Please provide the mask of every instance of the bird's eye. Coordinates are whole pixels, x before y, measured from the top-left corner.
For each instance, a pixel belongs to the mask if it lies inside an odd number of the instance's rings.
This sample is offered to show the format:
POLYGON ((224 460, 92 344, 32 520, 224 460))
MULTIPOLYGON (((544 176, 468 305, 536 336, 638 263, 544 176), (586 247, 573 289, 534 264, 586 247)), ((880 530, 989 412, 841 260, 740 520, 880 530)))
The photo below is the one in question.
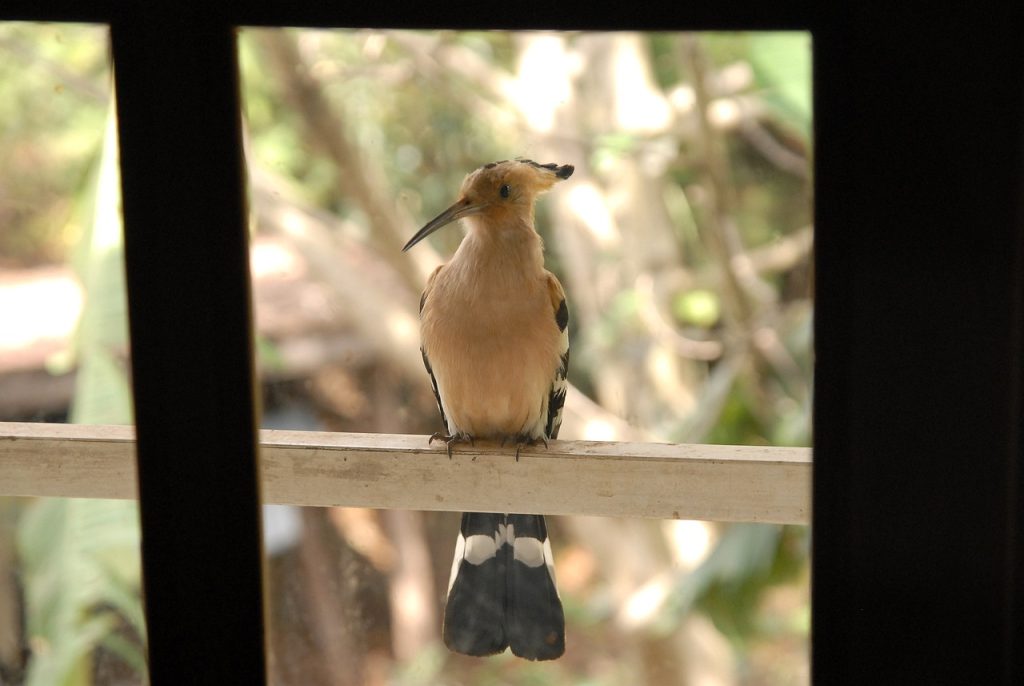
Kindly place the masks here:
POLYGON ((510 194, 510 186, 506 184, 500 187, 499 193, 502 198, 508 198, 510 194))

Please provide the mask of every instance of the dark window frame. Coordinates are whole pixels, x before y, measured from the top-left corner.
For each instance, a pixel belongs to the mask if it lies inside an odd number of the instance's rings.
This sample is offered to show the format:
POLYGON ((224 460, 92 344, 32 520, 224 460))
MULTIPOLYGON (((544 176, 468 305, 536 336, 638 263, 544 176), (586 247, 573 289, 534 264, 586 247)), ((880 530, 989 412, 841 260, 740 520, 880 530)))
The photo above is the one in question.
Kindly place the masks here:
POLYGON ((146 607, 152 684, 259 683, 265 680, 251 327, 234 25, 266 25, 624 29, 810 29, 814 35, 816 222, 816 356, 812 674, 816 683, 1024 683, 1024 471, 1021 467, 1024 393, 1024 113, 1022 9, 933 11, 917 2, 875 13, 869 2, 825 10, 811 1, 691 3, 663 8, 576 9, 569 4, 336 6, 300 0, 228 8, 197 1, 138 3, 127 0, 5 0, 0 19, 110 22, 118 85, 133 374, 138 436, 146 607), (169 446, 179 445, 184 426, 196 449, 185 456, 169 446))

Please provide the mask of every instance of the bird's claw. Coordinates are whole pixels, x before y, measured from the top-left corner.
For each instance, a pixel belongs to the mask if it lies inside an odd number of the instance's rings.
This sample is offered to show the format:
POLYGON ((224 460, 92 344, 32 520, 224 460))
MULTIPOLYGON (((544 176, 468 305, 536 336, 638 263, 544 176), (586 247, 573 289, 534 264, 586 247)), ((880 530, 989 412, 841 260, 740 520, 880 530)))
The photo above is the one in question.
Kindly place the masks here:
MULTIPOLYGON (((452 447, 458 443, 468 443, 472 446, 475 445, 474 438, 466 434, 447 434, 443 432, 436 432, 430 436, 428 444, 432 444, 435 440, 442 441, 446 444, 449 459, 453 458, 452 447)), ((522 447, 531 447, 542 443, 546 450, 548 446, 547 438, 543 436, 534 437, 516 436, 516 449, 515 458, 518 463, 522 447)), ((501 445, 504 446, 512 437, 507 436, 501 439, 501 445)), ((473 455, 472 461, 476 460, 479 455, 473 455)))
MULTIPOLYGON (((452 450, 452 446, 457 443, 464 443, 468 442, 470 445, 474 445, 474 441, 473 437, 465 434, 455 434, 451 435, 440 432, 436 432, 428 439, 428 445, 432 444, 435 440, 439 440, 445 442, 449 459, 453 458, 452 450)), ((475 460, 476 456, 471 459, 475 460)))
POLYGON ((547 437, 541 436, 529 438, 520 437, 516 445, 515 459, 518 463, 521 449, 525 446, 534 446, 542 442, 546 450, 548 447, 547 437))

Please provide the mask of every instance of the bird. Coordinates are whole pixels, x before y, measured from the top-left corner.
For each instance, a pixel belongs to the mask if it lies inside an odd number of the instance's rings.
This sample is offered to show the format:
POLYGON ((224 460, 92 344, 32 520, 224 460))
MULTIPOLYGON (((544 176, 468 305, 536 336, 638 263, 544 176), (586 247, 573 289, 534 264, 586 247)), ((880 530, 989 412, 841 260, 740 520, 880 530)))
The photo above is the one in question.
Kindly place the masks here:
MULTIPOLYGON (((403 253, 439 229, 461 219, 469 229, 451 260, 432 271, 420 300, 421 352, 445 430, 430 437, 445 442, 450 459, 455 445, 481 439, 515 443, 517 462, 521 448, 557 439, 566 396, 569 359, 568 312, 565 293, 558 279, 544 267, 543 242, 533 225, 536 198, 573 174, 574 167, 519 158, 485 164, 465 176, 457 201, 417 231, 403 248, 403 253)), ((507 650, 530 661, 560 658, 566 647, 564 614, 555 580, 552 551, 543 514, 463 513, 450 577, 442 631, 444 643, 451 651, 474 656, 494 655, 507 650)))

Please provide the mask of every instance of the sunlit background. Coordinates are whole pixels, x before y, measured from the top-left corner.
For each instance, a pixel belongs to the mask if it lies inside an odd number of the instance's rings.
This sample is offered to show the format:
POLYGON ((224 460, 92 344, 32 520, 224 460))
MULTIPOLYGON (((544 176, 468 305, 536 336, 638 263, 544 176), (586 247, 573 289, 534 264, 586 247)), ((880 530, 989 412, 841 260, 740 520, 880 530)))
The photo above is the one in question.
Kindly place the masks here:
MULTIPOLYGON (((405 255, 399 249, 418 227, 453 202, 464 174, 486 162, 517 157, 576 165, 575 175, 540 202, 537 219, 551 268, 566 287, 571 312, 572 382, 561 438, 809 446, 811 378, 811 183, 810 37, 806 34, 684 34, 242 30, 240 55, 252 225, 252 267, 265 428, 428 434, 442 428, 418 350, 417 304, 427 273, 455 249, 462 234, 453 226, 405 255)), ((273 684, 648 684, 777 686, 808 683, 808 531, 805 527, 572 517, 549 519, 567 625, 567 655, 554 663, 528 663, 506 655, 482 660, 449 654, 440 644, 440 615, 458 524, 458 514, 332 508, 265 508, 273 684)), ((101 26, 0 24, 0 420, 131 424, 116 148, 106 30, 101 26)), ((0 685, 141 684, 145 677, 136 505, 112 501, 0 498, 0 685)))

